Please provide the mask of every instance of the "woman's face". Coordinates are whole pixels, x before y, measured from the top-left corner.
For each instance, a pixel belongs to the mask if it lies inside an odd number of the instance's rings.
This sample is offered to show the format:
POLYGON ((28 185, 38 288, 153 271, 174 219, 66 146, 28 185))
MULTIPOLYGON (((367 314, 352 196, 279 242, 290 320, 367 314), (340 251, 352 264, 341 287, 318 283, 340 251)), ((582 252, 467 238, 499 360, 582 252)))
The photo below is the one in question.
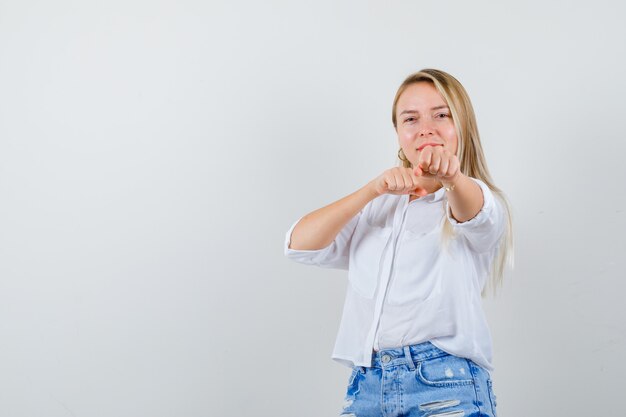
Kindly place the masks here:
POLYGON ((408 160, 415 166, 419 158, 419 154, 425 145, 441 146, 455 154, 457 150, 457 134, 450 110, 443 98, 434 86, 428 82, 418 82, 408 86, 397 100, 396 111, 397 131, 399 144, 408 160))

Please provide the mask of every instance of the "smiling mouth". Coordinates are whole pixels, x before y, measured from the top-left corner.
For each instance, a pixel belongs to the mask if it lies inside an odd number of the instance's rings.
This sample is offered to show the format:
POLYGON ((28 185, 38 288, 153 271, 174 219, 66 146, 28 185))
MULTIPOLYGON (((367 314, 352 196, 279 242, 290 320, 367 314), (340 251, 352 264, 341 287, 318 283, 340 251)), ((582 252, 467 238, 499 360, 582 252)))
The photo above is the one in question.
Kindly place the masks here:
POLYGON ((424 147, 429 146, 443 146, 443 144, 437 143, 425 143, 421 145, 416 149, 419 151, 423 150, 424 147))

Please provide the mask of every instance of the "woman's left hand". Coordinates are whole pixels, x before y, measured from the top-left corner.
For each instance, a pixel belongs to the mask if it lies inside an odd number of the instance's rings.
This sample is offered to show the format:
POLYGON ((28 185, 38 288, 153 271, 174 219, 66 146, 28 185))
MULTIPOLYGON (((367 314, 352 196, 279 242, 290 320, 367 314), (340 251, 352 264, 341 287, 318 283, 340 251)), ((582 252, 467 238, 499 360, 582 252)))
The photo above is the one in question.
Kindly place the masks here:
POLYGON ((446 149, 442 146, 429 146, 423 148, 419 154, 417 164, 414 168, 414 172, 416 176, 423 176, 437 179, 445 185, 453 184, 460 174, 460 164, 457 156, 446 149))

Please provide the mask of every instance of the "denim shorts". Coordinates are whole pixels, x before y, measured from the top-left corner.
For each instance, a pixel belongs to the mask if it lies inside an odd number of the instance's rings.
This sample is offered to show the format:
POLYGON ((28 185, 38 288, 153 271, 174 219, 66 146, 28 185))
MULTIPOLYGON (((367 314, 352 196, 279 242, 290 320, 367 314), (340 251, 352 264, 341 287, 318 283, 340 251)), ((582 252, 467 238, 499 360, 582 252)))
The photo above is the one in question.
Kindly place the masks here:
POLYGON ((446 353, 429 342, 409 346, 372 352, 372 367, 354 366, 349 379, 343 408, 341 415, 345 417, 427 417, 443 417, 480 416, 497 417, 495 397, 489 372, 470 360, 446 353))

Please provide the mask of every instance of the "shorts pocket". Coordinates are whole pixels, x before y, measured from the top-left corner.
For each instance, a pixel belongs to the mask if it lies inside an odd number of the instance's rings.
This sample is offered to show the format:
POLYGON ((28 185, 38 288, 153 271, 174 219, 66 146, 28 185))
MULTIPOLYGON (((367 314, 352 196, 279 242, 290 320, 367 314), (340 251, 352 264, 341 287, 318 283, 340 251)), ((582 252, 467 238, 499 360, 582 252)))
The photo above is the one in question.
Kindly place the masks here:
POLYGON ((359 390, 359 385, 361 373, 361 367, 357 366, 354 366, 351 374, 348 380, 346 396, 348 398, 354 398, 359 390))
POLYGON ((417 378, 423 383, 430 386, 443 387, 454 387, 474 384, 471 371, 467 360, 453 355, 449 355, 431 359, 420 362, 416 368, 417 378))

